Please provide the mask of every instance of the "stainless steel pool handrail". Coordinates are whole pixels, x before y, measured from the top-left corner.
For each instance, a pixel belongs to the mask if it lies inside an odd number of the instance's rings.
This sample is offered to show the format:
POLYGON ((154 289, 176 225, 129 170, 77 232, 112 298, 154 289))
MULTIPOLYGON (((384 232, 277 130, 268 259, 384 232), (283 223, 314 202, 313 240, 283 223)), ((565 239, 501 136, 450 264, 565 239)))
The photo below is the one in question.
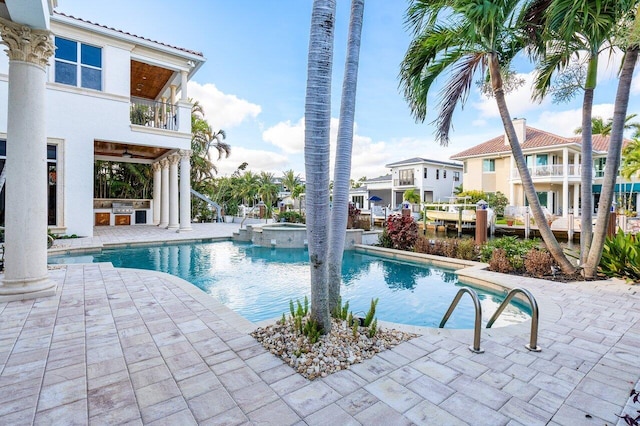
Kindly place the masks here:
POLYGON ((531 333, 530 338, 530 343, 524 346, 530 351, 540 352, 541 348, 537 346, 538 323, 539 317, 539 311, 536 299, 534 297, 529 291, 523 288, 515 288, 510 291, 488 322, 486 327, 490 328, 494 323, 509 303, 514 296, 518 293, 524 294, 528 300, 531 307, 532 315, 531 333))
POLYGON ((484 351, 480 346, 481 334, 482 308, 476 291, 469 287, 462 287, 457 293, 449 308, 445 314, 438 328, 443 328, 457 305, 463 294, 468 293, 472 299, 474 304, 475 310, 474 337, 473 346, 469 346, 469 350, 475 353, 483 353, 484 351))

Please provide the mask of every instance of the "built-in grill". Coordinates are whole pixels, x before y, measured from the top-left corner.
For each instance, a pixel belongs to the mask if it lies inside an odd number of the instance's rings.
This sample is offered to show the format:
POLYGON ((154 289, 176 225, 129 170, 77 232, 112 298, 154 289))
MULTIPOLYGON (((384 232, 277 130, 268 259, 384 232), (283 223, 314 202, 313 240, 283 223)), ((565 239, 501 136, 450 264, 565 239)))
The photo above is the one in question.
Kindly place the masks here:
POLYGON ((112 205, 112 212, 115 214, 131 214, 134 212, 133 203, 121 202, 113 202, 112 205))

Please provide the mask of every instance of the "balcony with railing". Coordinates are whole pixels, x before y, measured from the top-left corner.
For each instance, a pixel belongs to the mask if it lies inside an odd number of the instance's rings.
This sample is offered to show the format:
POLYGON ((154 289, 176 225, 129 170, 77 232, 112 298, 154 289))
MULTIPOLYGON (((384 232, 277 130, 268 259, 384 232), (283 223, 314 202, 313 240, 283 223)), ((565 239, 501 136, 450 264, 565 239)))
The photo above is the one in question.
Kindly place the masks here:
POLYGON ((178 106, 167 102, 155 101, 142 98, 131 97, 130 118, 131 124, 175 131, 179 130, 178 115, 178 106))
MULTIPOLYGON (((555 164, 553 165, 538 165, 528 168, 530 174, 533 179, 556 178, 562 178, 565 174, 564 166, 561 164, 555 164)), ((581 164, 568 164, 566 173, 569 178, 579 178, 581 173, 581 164)), ((511 170, 511 178, 516 179, 520 179, 519 171, 516 169, 511 170)))
POLYGON ((403 186, 415 186, 415 178, 411 177, 412 178, 406 178, 394 179, 393 181, 393 185, 394 187, 403 186))

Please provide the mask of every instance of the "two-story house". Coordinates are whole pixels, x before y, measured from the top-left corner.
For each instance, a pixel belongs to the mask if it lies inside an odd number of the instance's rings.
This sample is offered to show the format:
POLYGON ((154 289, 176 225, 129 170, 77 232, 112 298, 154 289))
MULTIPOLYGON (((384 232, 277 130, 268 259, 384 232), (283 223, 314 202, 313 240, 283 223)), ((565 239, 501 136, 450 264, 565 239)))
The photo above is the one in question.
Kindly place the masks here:
POLYGON ((447 162, 418 157, 387 164, 385 167, 390 168, 392 177, 391 196, 393 205, 402 204, 404 192, 410 189, 415 189, 420 196, 421 202, 427 203, 431 202, 448 201, 452 196, 456 187, 463 184, 463 167, 460 163, 447 162))
MULTIPOLYGON (((541 204, 553 214, 566 217, 570 213, 578 213, 580 208, 581 156, 581 140, 580 136, 567 138, 527 126, 525 119, 514 119, 513 123, 541 204)), ((521 178, 517 168, 506 136, 501 135, 452 156, 451 159, 463 162, 464 190, 481 190, 487 192, 503 192, 508 198, 511 206, 524 206, 528 204, 525 197, 521 178)), ((593 185, 594 205, 597 209, 607 151, 609 144, 609 136, 593 135, 593 164, 588 166, 594 168, 594 180, 593 185)), ((629 190, 629 184, 620 186, 629 190)))
MULTIPOLYGON (((179 169, 188 167, 191 135, 190 122, 191 105, 188 99, 187 82, 204 62, 202 53, 172 46, 54 11, 50 18, 55 52, 50 59, 46 77, 46 131, 47 143, 48 225, 54 232, 91 236, 94 224, 152 223, 171 228, 190 229, 190 212, 180 205, 180 197, 187 205, 190 200, 189 173, 179 169), (153 201, 114 213, 111 204, 94 204, 94 160, 152 164, 155 178, 153 201)), ((0 54, 0 104, 7 106, 8 57, 0 54)), ((6 156, 7 117, 3 114, 0 118, 0 162, 4 163, 6 156)), ((4 202, 0 208, 0 221, 4 220, 4 202)))

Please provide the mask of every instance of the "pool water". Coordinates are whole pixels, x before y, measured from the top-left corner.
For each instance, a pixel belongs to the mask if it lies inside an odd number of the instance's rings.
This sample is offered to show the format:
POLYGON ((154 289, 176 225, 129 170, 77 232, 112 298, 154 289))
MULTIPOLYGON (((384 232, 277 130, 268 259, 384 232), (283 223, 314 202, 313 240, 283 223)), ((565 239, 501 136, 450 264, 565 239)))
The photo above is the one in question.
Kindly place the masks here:
MULTIPOLYGON (((289 312, 289 301, 310 296, 308 251, 304 249, 275 249, 231 242, 215 242, 120 249, 108 249, 98 254, 68 255, 48 258, 50 263, 76 263, 111 262, 114 266, 154 270, 172 274, 190 282, 249 320, 255 322, 280 316, 289 312)), ((379 298, 376 317, 380 320, 419 326, 437 327, 450 304, 462 284, 453 270, 400 261, 345 250, 342 270, 343 282, 341 290, 342 299, 350 302, 350 311, 363 316, 369 308, 372 298, 379 298)), ((447 328, 473 328, 474 310, 470 297, 464 296, 447 323, 447 328)), ((531 318, 526 307, 512 303, 499 318, 494 327, 521 322, 531 318)), ((489 293, 478 289, 485 323, 496 310, 505 295, 489 293)))

